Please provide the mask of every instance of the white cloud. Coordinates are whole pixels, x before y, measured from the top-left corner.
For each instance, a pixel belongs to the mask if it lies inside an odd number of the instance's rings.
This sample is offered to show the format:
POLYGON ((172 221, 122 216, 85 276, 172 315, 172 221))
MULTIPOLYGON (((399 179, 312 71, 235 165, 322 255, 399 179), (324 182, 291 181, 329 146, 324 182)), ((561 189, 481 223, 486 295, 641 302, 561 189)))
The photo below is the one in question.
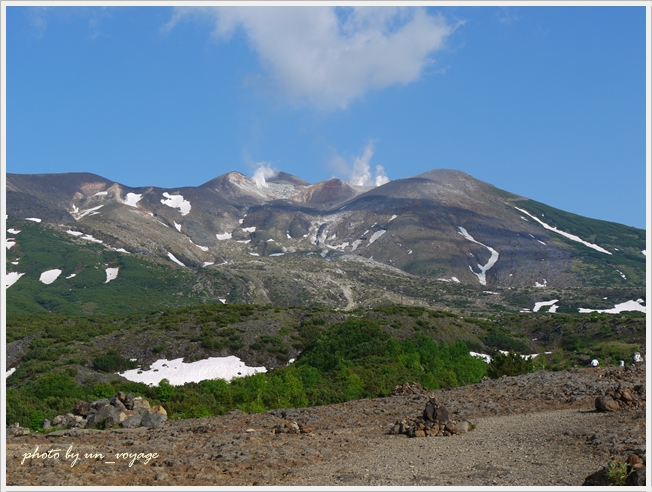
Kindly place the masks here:
POLYGON ((251 47, 258 55, 264 68, 271 76, 275 86, 294 103, 306 103, 323 109, 346 108, 351 101, 364 95, 367 91, 399 84, 407 84, 418 79, 426 65, 432 62, 430 55, 442 47, 445 40, 455 29, 440 15, 430 15, 423 8, 355 7, 312 7, 176 7, 172 18, 163 28, 164 33, 169 31, 183 19, 209 21, 213 27, 212 36, 218 40, 228 40, 238 28, 244 31, 251 47))

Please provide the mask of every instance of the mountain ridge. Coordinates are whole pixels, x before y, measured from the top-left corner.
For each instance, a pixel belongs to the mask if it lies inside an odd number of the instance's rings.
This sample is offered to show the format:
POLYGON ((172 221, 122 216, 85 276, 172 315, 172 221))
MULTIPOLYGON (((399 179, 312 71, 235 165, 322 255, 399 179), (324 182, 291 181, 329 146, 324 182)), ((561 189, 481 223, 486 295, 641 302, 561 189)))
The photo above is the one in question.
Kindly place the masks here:
MULTIPOLYGON (((360 270, 367 268, 381 273, 384 265, 439 285, 461 284, 477 291, 520 288, 562 289, 592 287, 639 289, 645 286, 645 231, 628 226, 582 217, 500 189, 457 170, 436 169, 412 177, 391 181, 381 186, 362 188, 334 179, 312 184, 284 172, 258 181, 233 170, 196 187, 130 187, 88 172, 44 175, 7 175, 7 225, 24 223, 25 219, 41 218, 40 228, 51 227, 71 236, 70 242, 82 245, 94 238, 119 261, 121 256, 130 254, 176 269, 183 268, 199 277, 209 274, 248 277, 238 283, 242 298, 268 303, 281 299, 289 284, 297 292, 307 288, 323 293, 318 279, 305 281, 333 260, 349 269, 346 257, 360 257, 366 260, 335 282, 353 289, 348 299, 337 294, 333 305, 353 306, 350 300, 362 291, 360 270), (301 273, 288 278, 285 269, 290 264, 301 273)), ((7 273, 22 274, 20 258, 24 245, 19 233, 9 238, 15 245, 8 250, 7 273)), ((372 287, 377 296, 382 283, 372 287)))

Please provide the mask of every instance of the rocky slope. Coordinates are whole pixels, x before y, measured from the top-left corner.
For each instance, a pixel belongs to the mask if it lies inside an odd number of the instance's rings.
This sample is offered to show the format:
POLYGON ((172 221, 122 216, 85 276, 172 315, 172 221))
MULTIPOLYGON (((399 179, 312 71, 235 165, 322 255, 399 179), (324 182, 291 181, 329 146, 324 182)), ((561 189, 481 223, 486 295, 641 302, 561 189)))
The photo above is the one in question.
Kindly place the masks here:
POLYGON ((374 485, 512 485, 517 486, 582 485, 587 476, 601 469, 610 459, 624 459, 633 454, 645 462, 645 367, 617 368, 576 369, 555 373, 543 372, 483 382, 470 386, 435 392, 436 400, 444 403, 456 420, 468 419, 477 426, 471 432, 445 437, 410 438, 389 433, 396 420, 421 415, 429 395, 416 394, 312 408, 276 410, 252 415, 235 412, 218 417, 166 422, 162 428, 106 430, 74 429, 7 439, 7 485, 36 486, 65 485, 374 485), (595 412, 595 398, 606 394, 622 395, 624 388, 636 397, 613 412, 595 412), (30 457, 37 447, 39 453, 60 448, 59 457, 30 457), (278 433, 276 428, 295 425, 301 430, 296 433, 278 433), (71 468, 73 457, 65 458, 66 452, 82 456, 71 468))
POLYGON ((38 218, 72 234, 85 233, 103 241, 106 246, 194 269, 260 257, 316 252, 325 255, 348 254, 366 258, 418 276, 477 287, 523 287, 546 286, 560 288, 590 285, 634 287, 644 285, 645 257, 645 235, 643 230, 576 216, 501 190, 456 170, 437 169, 409 178, 396 180, 377 187, 360 188, 335 179, 312 185, 283 172, 270 179, 251 179, 237 172, 228 173, 197 187, 166 189, 151 187, 130 187, 86 172, 51 175, 7 175, 7 213, 10 219, 38 218))

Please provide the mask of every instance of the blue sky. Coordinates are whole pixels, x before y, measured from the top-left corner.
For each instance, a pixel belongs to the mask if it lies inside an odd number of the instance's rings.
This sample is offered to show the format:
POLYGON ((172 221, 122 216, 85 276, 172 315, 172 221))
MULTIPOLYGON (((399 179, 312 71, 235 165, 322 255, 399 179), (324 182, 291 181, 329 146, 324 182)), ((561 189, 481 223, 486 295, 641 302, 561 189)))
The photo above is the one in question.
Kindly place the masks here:
POLYGON ((328 7, 283 8, 63 7, 15 7, 6 10, 6 171, 12 173, 92 172, 129 186, 194 187, 233 169, 251 176, 259 166, 291 173, 313 183, 333 177, 368 184, 403 178, 437 168, 458 169, 498 187, 580 215, 646 228, 646 98, 645 7, 461 7, 332 9, 328 7))

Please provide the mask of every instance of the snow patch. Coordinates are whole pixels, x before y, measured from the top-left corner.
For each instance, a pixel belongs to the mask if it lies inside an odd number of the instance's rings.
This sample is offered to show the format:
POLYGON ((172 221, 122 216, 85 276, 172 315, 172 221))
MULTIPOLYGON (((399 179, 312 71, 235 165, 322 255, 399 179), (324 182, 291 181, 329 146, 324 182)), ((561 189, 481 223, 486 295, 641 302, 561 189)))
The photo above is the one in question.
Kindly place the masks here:
POLYGON ((106 268, 106 278, 107 276, 105 283, 107 283, 116 278, 117 278, 118 274, 119 268, 106 268))
POLYGON ((234 378, 267 371, 266 367, 249 367, 236 356, 214 357, 190 363, 184 363, 182 358, 171 360, 161 359, 151 364, 150 370, 146 371, 135 369, 123 372, 120 375, 131 381, 145 383, 149 385, 158 385, 162 379, 167 379, 171 385, 179 386, 189 382, 198 382, 211 379, 224 379, 228 381, 234 378))
POLYGON ((545 223, 538 218, 532 215, 528 212, 524 210, 517 207, 513 207, 521 212, 526 214, 538 222, 546 229, 557 233, 571 240, 578 242, 598 251, 607 254, 612 255, 612 253, 597 245, 583 240, 577 236, 560 230, 545 223))
POLYGON ((390 222, 398 217, 397 215, 392 215, 392 216, 389 220, 390 222))
POLYGON ((40 223, 41 221, 41 219, 39 218, 27 218, 24 220, 34 221, 32 222, 40 223))
POLYGON ((490 356, 486 354, 478 353, 471 351, 470 350, 469 354, 474 357, 483 359, 486 363, 490 363, 491 361, 491 356, 490 356))
POLYGON ((543 279, 543 283, 542 284, 536 281, 534 287, 539 288, 546 288, 547 284, 547 280, 545 279, 543 279))
POLYGON ((612 314, 617 314, 626 311, 633 311, 646 312, 646 306, 641 305, 645 302, 641 298, 635 301, 631 300, 615 305, 614 308, 602 310, 593 309, 579 308, 579 313, 589 313, 594 312, 612 314))
POLYGON ((554 300, 548 301, 536 302, 534 307, 532 311, 534 312, 538 312, 541 308, 542 307, 547 306, 551 306, 550 310, 548 311, 552 312, 552 306, 560 300, 556 299, 554 300))
POLYGON ((203 267, 209 266, 214 264, 214 262, 204 262, 203 265, 203 267))
POLYGON ((249 240, 241 240, 235 241, 238 243, 247 244, 251 242, 251 239, 247 239, 249 240))
POLYGON ((42 283, 47 284, 52 284, 59 276, 62 272, 62 270, 58 269, 54 269, 43 272, 42 274, 41 274, 39 279, 42 283))
POLYGON ((93 195, 95 196, 104 196, 108 195, 108 192, 106 191, 100 191, 102 192, 98 192, 93 195))
POLYGON ((74 277, 77 275, 74 273, 73 273, 68 276, 64 278, 69 279, 74 277))
POLYGON ((267 256, 273 257, 276 257, 285 255, 285 253, 274 253, 267 256))
POLYGON ((163 196, 167 199, 165 200, 161 199, 161 203, 170 207, 179 209, 182 216, 187 215, 191 209, 191 205, 189 201, 185 200, 182 195, 171 195, 164 191, 163 196))
POLYGON ((480 269, 480 273, 476 273, 469 264, 469 268, 474 275, 478 278, 481 285, 486 285, 486 272, 491 268, 492 268, 497 261, 499 257, 499 253, 492 248, 481 243, 477 241, 471 236, 468 233, 465 228, 459 226, 460 231, 459 233, 468 240, 475 243, 485 247, 491 252, 491 256, 489 260, 486 265, 482 266, 478 263, 478 268, 480 269))
POLYGON ((253 227, 249 227, 245 228, 243 226, 242 230, 245 232, 252 233, 256 231, 256 227, 254 225, 253 227))
POLYGON ((129 192, 131 193, 127 193, 126 198, 124 204, 131 207, 137 207, 137 203, 142 199, 142 194, 138 194, 129 192))
POLYGON ((17 234, 21 232, 21 230, 13 229, 15 228, 11 228, 7 230, 8 233, 13 234, 17 234))
POLYGON ((180 265, 185 267, 185 265, 176 258, 172 253, 168 252, 167 255, 172 261, 180 265))
POLYGON ((181 225, 176 223, 177 222, 173 221, 174 227, 179 231, 177 232, 181 232, 181 225))
POLYGON ((379 230, 374 233, 369 240, 369 242, 367 245, 367 247, 372 244, 378 239, 386 232, 388 232, 385 230, 379 230))
POLYGON ((231 233, 225 233, 223 234, 216 234, 216 238, 219 240, 225 240, 233 238, 231 233))
POLYGON ((11 249, 12 247, 16 245, 14 238, 9 238, 8 240, 7 238, 6 247, 7 249, 11 249))
POLYGON ((257 253, 254 253, 250 252, 249 254, 252 256, 261 256, 257 253))
POLYGON ((82 210, 80 211, 73 203, 73 212, 71 212, 71 214, 77 221, 86 216, 93 213, 104 206, 103 204, 89 209, 82 210))
POLYGON ((356 250, 359 245, 361 244, 362 240, 358 240, 360 239, 353 241, 352 246, 352 252, 356 250))
POLYGON ((5 275, 5 288, 8 288, 15 284, 17 280, 25 274, 25 273, 14 272, 10 272, 5 275))
POLYGON ((449 282, 460 283, 460 281, 457 277, 453 276, 450 279, 442 278, 437 279, 440 281, 449 282))

